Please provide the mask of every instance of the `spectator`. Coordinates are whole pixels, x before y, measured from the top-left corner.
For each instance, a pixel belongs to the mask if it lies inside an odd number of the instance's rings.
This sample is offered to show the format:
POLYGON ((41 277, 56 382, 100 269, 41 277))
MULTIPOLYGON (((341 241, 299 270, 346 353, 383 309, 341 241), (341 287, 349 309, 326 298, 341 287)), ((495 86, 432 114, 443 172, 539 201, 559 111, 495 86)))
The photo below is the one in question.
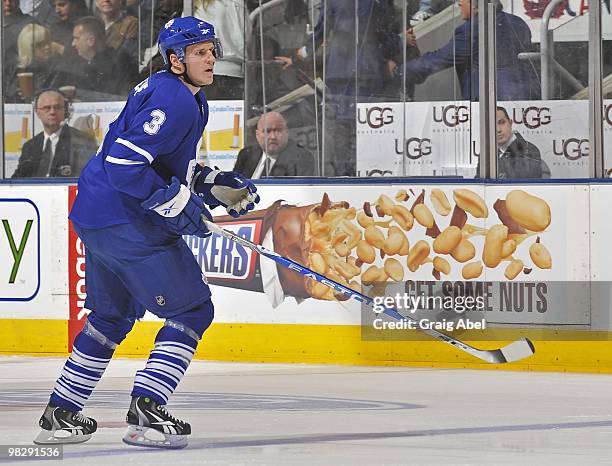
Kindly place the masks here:
MULTIPOLYGON (((506 109, 498 106, 496 112, 496 137, 498 153, 498 178, 503 179, 532 178, 550 178, 551 174, 548 166, 541 158, 540 150, 533 144, 525 140, 519 133, 513 132, 512 122, 506 109)), ((476 171, 476 177, 479 177, 479 162, 476 171)))
POLYGON ((2 66, 3 82, 15 82, 16 65, 18 57, 17 44, 17 39, 22 29, 28 24, 34 22, 34 19, 29 15, 24 14, 19 7, 19 0, 3 0, 3 22, 2 33, 3 61, 2 66))
MULTIPOLYGON (((216 60, 215 67, 215 75, 213 84, 206 89, 206 96, 208 100, 240 100, 244 99, 245 18, 247 14, 243 0, 193 0, 194 16, 214 24, 223 48, 223 57, 216 60)), ((246 29, 250 31, 250 25, 246 29)))
MULTIPOLYGON (((30 23, 25 26, 19 34, 17 42, 18 44, 18 54, 17 73, 31 72, 33 75, 33 89, 35 94, 39 90, 55 87, 59 78, 58 71, 59 51, 62 47, 59 44, 50 42, 50 35, 49 30, 45 27, 35 23, 30 23)), ((6 92, 9 95, 18 94, 18 100, 30 102, 32 96, 22 96, 17 86, 17 82, 13 81, 7 85, 6 92)))
POLYGON ((84 0, 50 0, 55 8, 56 18, 50 25, 51 35, 52 40, 59 43, 68 49, 72 45, 72 36, 75 22, 81 18, 90 15, 84 0))
POLYGON ((85 17, 80 19, 75 23, 73 35, 73 49, 63 55, 63 72, 62 85, 72 85, 76 87, 78 95, 84 100, 107 100, 112 99, 117 95, 124 94, 133 83, 129 73, 130 69, 129 63, 125 62, 123 54, 116 55, 114 50, 106 46, 104 25, 97 17, 85 17))
POLYGON ((316 166, 314 157, 306 149, 289 138, 289 133, 285 119, 279 112, 268 112, 261 116, 257 125, 256 134, 257 146, 242 149, 239 153, 233 170, 240 173, 245 177, 255 179, 271 176, 316 176, 316 166))
POLYGON ((106 45, 115 50, 121 51, 127 54, 133 62, 135 66, 138 61, 138 45, 137 41, 138 35, 138 19, 134 16, 126 14, 125 10, 126 0, 96 0, 96 6, 99 12, 105 27, 106 35, 106 45))
MULTIPOLYGON (((326 159, 330 159, 337 175, 354 175, 356 171, 356 102, 385 101, 384 90, 389 77, 393 59, 399 56, 399 41, 393 25, 397 17, 392 0, 362 0, 356 3, 352 0, 327 0, 323 4, 314 33, 314 41, 317 48, 325 42, 326 55, 324 80, 328 90, 326 114, 326 159)), ((296 51, 297 58, 303 60, 313 55, 312 39, 308 39, 305 46, 296 51)), ((285 57, 277 57, 288 65, 290 63, 285 57)))
POLYGON ((34 102, 36 114, 43 124, 43 131, 38 134, 24 144, 17 168, 12 178, 40 177, 77 177, 84 166, 96 150, 96 143, 93 138, 65 124, 69 116, 69 101, 57 90, 48 90, 41 93, 34 102))
MULTIPOLYGON (((455 29, 454 39, 440 49, 427 53, 416 59, 407 62, 403 67, 399 66, 394 71, 400 75, 404 75, 406 80, 416 83, 421 83, 430 75, 450 67, 455 67, 461 85, 463 100, 478 100, 479 93, 478 80, 478 48, 477 5, 476 0, 459 0, 462 18, 466 21, 455 29)), ((517 54, 531 50, 531 33, 527 24, 519 17, 502 11, 502 5, 498 2, 496 20, 497 66, 497 100, 531 100, 540 98, 539 79, 532 65, 519 59, 517 54)))
POLYGON ((23 12, 32 16, 40 24, 47 26, 49 26, 55 17, 53 6, 48 0, 20 0, 20 7, 23 12))

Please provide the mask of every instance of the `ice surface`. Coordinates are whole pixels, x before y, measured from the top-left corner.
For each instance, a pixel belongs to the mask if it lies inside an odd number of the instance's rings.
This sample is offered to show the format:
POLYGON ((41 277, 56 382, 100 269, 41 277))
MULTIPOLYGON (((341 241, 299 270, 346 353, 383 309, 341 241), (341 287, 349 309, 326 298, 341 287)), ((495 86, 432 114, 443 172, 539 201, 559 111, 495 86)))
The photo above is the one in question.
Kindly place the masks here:
MULTIPOLYGON (((200 464, 261 465, 300 465, 499 464, 608 464, 612 455, 612 376, 575 374, 310 365, 242 364, 194 361, 169 405, 171 412, 191 423, 193 434, 186 450, 166 451, 126 446, 121 441, 133 374, 144 365, 144 360, 113 360, 85 410, 86 414, 97 419, 101 427, 86 444, 64 446, 64 460, 29 463, 89 466, 119 464, 174 465, 200 464)), ((64 358, 0 357, 0 443, 29 445, 38 431, 37 422, 64 358)))

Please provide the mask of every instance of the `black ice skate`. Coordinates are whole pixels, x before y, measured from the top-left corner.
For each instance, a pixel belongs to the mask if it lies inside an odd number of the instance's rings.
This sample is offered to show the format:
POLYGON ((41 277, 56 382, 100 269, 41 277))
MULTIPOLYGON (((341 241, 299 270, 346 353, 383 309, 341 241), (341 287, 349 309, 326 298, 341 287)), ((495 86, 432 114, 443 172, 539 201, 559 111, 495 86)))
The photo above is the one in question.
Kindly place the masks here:
POLYGON ((133 397, 126 419, 129 426, 123 440, 126 444, 151 447, 176 449, 186 447, 188 442, 187 436, 191 434, 191 429, 190 424, 177 419, 168 413, 164 405, 161 405, 149 397, 133 397))
POLYGON ((35 444, 58 444, 81 443, 90 439, 92 434, 97 430, 97 424, 94 419, 86 417, 80 412, 75 412, 49 404, 38 422, 42 430, 34 440, 35 444))

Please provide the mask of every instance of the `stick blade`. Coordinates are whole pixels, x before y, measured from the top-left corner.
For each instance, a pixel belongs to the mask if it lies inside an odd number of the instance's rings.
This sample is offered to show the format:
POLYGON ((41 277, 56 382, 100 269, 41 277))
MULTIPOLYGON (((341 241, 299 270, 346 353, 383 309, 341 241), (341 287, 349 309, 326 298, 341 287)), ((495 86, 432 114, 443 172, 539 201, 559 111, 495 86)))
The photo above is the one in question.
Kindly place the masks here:
POLYGON ((499 349, 505 361, 499 361, 502 362, 514 362, 532 356, 535 352, 535 348, 532 342, 528 338, 523 338, 512 343, 503 348, 499 349))

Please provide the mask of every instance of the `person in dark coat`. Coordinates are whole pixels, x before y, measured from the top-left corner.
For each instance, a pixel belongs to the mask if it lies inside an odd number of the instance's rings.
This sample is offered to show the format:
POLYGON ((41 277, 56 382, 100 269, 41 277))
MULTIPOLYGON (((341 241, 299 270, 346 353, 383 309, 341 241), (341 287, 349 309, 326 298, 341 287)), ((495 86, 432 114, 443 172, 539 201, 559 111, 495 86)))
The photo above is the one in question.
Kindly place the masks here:
POLYGON ((38 134, 24 144, 17 168, 11 178, 50 177, 78 177, 82 169, 87 162, 96 152, 96 142, 94 138, 64 123, 68 116, 68 101, 59 91, 49 90, 41 93, 35 101, 35 111, 43 126, 43 131, 38 134))
MULTIPOLYGON (((400 76, 404 75, 406 80, 416 83, 421 83, 428 77, 440 71, 454 66, 461 86, 463 99, 475 101, 479 99, 479 82, 478 78, 479 64, 479 52, 478 21, 476 0, 460 0, 461 15, 465 22, 455 29, 454 39, 440 49, 426 53, 421 56, 395 68, 395 73, 400 76)), ((517 16, 504 12, 500 3, 498 3, 496 18, 497 99, 501 101, 536 100, 540 98, 540 85, 538 76, 530 62, 518 59, 519 53, 532 51, 531 32, 524 20, 517 16)))
POLYGON ((58 42, 66 48, 70 48, 72 43, 72 37, 74 25, 77 20, 91 14, 84 0, 49 0, 55 11, 55 17, 51 22, 50 27, 52 40, 58 42))
MULTIPOLYGON (((16 79, 16 72, 18 59, 17 40, 21 31, 26 25, 34 22, 34 18, 22 12, 19 5, 19 0, 3 0, 3 7, 2 42, 3 54, 2 71, 4 83, 14 83, 16 79)), ((12 101, 15 96, 9 95, 7 100, 12 101)))
MULTIPOLYGON (((336 175, 345 176, 356 176, 356 102, 383 102, 394 98, 395 91, 390 95, 385 95, 392 77, 390 71, 401 54, 398 32, 397 13, 392 0, 327 0, 322 2, 318 21, 311 36, 305 42, 304 46, 295 52, 295 60, 311 63, 318 48, 323 49, 325 57, 324 78, 327 90, 325 107, 325 156, 336 175)), ((294 57, 274 57, 287 67, 295 62, 294 57)), ((330 176, 326 166, 325 175, 330 176)))
POLYGON ((104 25, 100 19, 93 17, 83 17, 75 22, 72 42, 73 48, 67 49, 62 57, 62 71, 59 81, 62 85, 71 85, 76 87, 79 98, 84 101, 105 100, 112 100, 118 96, 123 96, 135 83, 133 79, 136 71, 136 63, 132 67, 126 60, 127 55, 118 53, 114 50, 106 46, 106 41, 104 25))
MULTIPOLYGON (((533 144, 525 140, 520 134, 513 131, 512 126, 512 122, 505 108, 501 107, 497 107, 496 114, 496 137, 498 152, 498 179, 505 179, 534 178, 550 178, 551 174, 548 166, 541 158, 540 150, 533 144)), ((479 162, 476 171, 476 177, 479 177, 479 162)))
POLYGON ((240 173, 245 177, 254 179, 266 177, 287 176, 313 176, 317 174, 315 159, 309 151, 290 139, 286 121, 279 112, 267 112, 259 119, 256 131, 257 146, 244 148, 239 153, 233 170, 240 173))

